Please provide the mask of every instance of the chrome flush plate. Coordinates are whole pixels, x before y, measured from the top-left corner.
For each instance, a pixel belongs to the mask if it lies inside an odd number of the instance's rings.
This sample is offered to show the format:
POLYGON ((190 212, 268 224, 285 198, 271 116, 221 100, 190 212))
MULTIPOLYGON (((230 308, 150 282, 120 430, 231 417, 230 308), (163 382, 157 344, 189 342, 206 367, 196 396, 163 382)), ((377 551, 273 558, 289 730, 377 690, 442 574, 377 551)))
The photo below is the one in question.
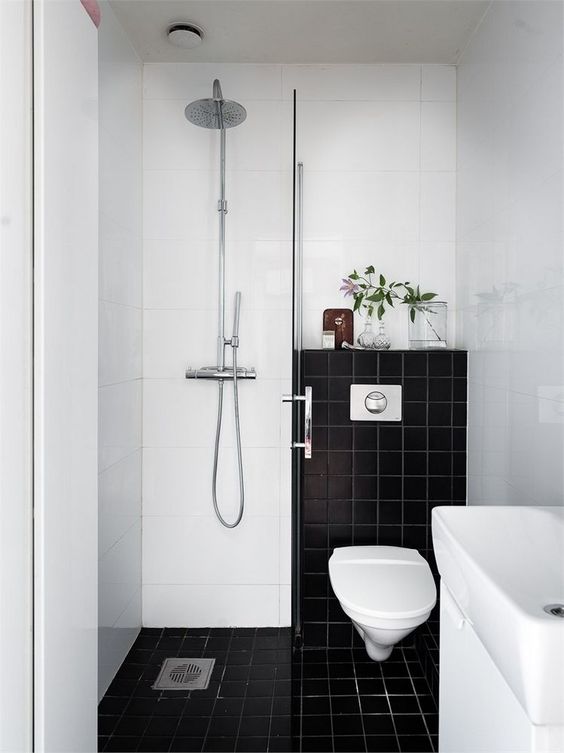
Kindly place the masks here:
POLYGON ((369 385, 350 385, 350 419, 354 421, 402 421, 402 385, 369 385))

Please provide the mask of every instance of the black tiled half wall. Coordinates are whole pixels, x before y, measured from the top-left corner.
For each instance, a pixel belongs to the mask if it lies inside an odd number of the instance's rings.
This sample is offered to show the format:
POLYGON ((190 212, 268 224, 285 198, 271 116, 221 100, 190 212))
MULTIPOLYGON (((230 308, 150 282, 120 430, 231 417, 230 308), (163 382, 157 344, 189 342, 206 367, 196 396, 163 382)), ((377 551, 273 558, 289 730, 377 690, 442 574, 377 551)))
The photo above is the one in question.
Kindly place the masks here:
MULTIPOLYGON (((467 353, 463 351, 422 352, 417 351, 358 352, 309 350, 304 352, 304 384, 312 386, 313 406, 313 457, 304 463, 303 494, 303 538, 302 577, 304 646, 309 647, 347 647, 363 645, 332 591, 328 575, 328 560, 335 547, 372 544, 402 546, 418 549, 429 562, 438 584, 438 577, 432 548, 431 509, 439 505, 465 504, 466 495, 467 353), (349 417, 350 384, 402 384, 402 422, 352 422, 349 417)), ((438 621, 437 607, 431 617, 433 624, 438 621)), ((417 636, 413 634, 406 639, 412 646, 417 636)))

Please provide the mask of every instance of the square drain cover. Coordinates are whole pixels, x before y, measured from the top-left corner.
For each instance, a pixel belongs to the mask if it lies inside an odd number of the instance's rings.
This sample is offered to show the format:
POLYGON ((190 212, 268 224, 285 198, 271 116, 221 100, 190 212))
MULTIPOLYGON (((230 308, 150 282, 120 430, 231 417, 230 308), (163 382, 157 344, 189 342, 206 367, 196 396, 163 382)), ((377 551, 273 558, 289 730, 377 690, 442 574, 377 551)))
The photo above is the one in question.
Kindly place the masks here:
POLYGON ((208 687, 211 675, 215 662, 215 658, 210 659, 204 658, 175 658, 167 658, 163 664, 157 679, 152 687, 156 690, 190 690, 205 689, 208 687))

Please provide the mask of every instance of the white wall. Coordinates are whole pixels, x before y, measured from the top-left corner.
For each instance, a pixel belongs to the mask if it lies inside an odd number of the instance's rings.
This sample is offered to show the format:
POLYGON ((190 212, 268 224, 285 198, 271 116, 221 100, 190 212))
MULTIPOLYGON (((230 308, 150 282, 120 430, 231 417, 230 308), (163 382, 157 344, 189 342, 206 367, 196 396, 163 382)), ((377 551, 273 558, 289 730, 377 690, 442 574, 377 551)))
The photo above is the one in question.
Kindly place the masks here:
MULTIPOLYGON (((288 278, 291 262, 291 123, 289 107, 281 101, 280 67, 146 64, 144 76, 144 364, 143 601, 145 625, 273 625, 289 623, 289 581, 290 509, 288 492, 281 491, 281 476, 287 477, 290 410, 279 398, 290 389, 290 292, 288 278), (246 512, 242 523, 234 531, 223 528, 213 514, 210 488, 218 385, 184 380, 185 366, 212 365, 216 359, 218 133, 191 126, 184 118, 184 106, 193 99, 210 96, 213 77, 220 76, 225 96, 241 100, 248 109, 248 121, 227 133, 227 300, 230 308, 236 289, 243 291, 239 364, 257 367, 258 380, 240 385, 243 451, 246 476, 246 512)), ((220 498, 224 516, 232 519, 238 505, 231 391, 226 387, 220 498)), ((231 309, 227 315, 227 335, 231 331, 231 309)))
POLYGON ((469 499, 470 503, 562 504, 564 488, 562 461, 564 450, 564 321, 562 148, 563 144, 563 7, 560 2, 494 2, 462 58, 458 75, 458 168, 457 257, 458 345, 470 349, 469 434, 469 499))
POLYGON ((32 687, 33 606, 32 595, 32 531, 33 509, 32 484, 32 273, 33 257, 32 234, 32 2, 0 3, 0 98, 9 117, 0 118, 0 285, 0 632, 0 752, 5 753, 24 753, 32 748, 32 687))
MULTIPOLYGON (((291 89, 296 87, 298 99, 298 158, 304 161, 304 347, 319 348, 323 309, 351 305, 351 298, 344 300, 339 290, 341 279, 355 267, 362 272, 370 263, 389 280, 417 282, 450 304, 449 341, 454 344, 454 277, 456 134, 456 70, 454 66, 414 65, 337 65, 328 66, 290 66, 284 68, 284 95, 289 98, 291 89)), ((385 314, 385 324, 394 348, 407 348, 407 309, 402 306, 385 314)), ((362 331, 363 323, 355 316, 355 337, 362 331)))
POLYGON ((97 499, 98 225, 98 48, 96 28, 80 3, 53 0, 34 4, 34 401, 34 470, 35 662, 34 751, 95 751, 97 735, 97 499))
POLYGON ((142 66, 109 5, 104 2, 99 32, 100 152, 99 364, 99 430, 100 434, 99 481, 99 696, 103 695, 138 633, 141 623, 141 458, 142 292, 142 66))
MULTIPOLYGON (((447 66, 317 66, 146 64, 144 70, 144 442, 143 501, 143 612, 145 625, 289 624, 290 596, 289 406, 280 404, 281 394, 290 390, 292 179, 292 88, 298 88, 298 158, 305 162, 305 346, 318 348, 323 308, 342 305, 339 279, 355 265, 374 263, 396 278, 415 279, 452 301, 454 268, 455 70, 447 66), (258 381, 241 385, 243 439, 248 511, 237 530, 224 530, 213 516, 210 488, 217 386, 183 379, 184 368, 215 363, 217 250, 218 134, 187 124, 182 111, 190 100, 210 96, 213 77, 220 77, 225 97, 241 101, 248 110, 248 121, 227 133, 227 301, 238 288, 243 292, 240 364, 257 366, 258 381)), ((230 399, 226 407, 221 501, 226 516, 234 516, 237 500, 230 399)), ((389 319, 395 347, 406 346, 406 313, 402 310, 389 319)))

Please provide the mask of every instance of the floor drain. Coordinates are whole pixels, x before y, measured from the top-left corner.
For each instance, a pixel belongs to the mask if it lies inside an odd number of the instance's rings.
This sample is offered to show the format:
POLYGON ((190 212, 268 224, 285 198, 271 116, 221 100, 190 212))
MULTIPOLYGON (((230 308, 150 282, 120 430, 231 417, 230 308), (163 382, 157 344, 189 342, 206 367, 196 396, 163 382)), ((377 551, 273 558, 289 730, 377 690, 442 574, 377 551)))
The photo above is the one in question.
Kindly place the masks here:
POLYGON ((549 604, 544 607, 544 611, 549 614, 557 617, 564 618, 564 604, 549 604))
POLYGON ((198 658, 168 658, 164 662, 156 681, 152 687, 156 690, 191 690, 206 689, 209 684, 211 675, 215 662, 215 658, 210 659, 198 658))

